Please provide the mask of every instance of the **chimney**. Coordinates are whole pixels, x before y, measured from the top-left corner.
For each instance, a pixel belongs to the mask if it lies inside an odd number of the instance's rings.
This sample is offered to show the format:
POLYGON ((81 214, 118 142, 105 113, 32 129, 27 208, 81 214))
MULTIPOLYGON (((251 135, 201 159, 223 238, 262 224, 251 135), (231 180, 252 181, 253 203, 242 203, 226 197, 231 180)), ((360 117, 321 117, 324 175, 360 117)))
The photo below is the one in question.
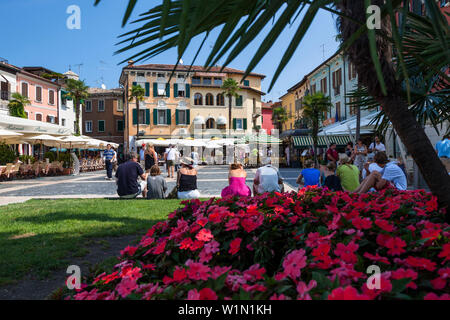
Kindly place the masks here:
POLYGON ((128 66, 133 66, 134 65, 134 61, 133 60, 129 60, 128 62, 128 66))

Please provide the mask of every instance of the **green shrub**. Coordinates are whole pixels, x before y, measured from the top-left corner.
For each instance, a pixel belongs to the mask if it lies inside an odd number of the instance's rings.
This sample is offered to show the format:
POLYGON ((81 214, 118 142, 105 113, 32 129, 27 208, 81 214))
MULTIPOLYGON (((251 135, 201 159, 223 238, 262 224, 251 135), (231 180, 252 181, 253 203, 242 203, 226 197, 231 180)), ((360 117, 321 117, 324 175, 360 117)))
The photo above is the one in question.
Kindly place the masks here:
POLYGON ((10 147, 12 146, 3 143, 1 144, 0 145, 0 164, 3 165, 14 162, 16 155, 15 151, 10 147))
POLYGON ((56 161, 55 160, 56 156, 55 153, 51 152, 46 152, 44 155, 44 159, 48 158, 50 162, 56 161))
POLYGON ((19 156, 20 161, 22 161, 24 163, 28 163, 28 161, 29 159, 32 164, 35 162, 35 158, 33 156, 29 155, 23 155, 19 156))

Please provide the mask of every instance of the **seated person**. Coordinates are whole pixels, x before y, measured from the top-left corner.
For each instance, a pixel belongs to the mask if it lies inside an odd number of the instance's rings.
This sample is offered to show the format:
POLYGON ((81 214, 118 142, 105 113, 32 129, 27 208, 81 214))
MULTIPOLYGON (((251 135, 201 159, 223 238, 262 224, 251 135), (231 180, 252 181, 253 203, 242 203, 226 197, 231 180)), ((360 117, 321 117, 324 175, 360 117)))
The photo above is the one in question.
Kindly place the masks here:
POLYGON ((161 175, 161 171, 158 165, 156 164, 150 168, 150 174, 147 178, 147 199, 163 199, 165 198, 165 194, 167 190, 167 184, 165 180, 161 175))
POLYGON ((221 193, 221 198, 229 195, 236 196, 251 196, 251 192, 250 188, 246 185, 246 181, 247 173, 243 168, 242 164, 238 163, 231 163, 228 177, 229 181, 229 185, 223 189, 221 193))
POLYGON ((334 191, 343 191, 341 184, 340 178, 335 174, 336 168, 336 166, 334 162, 329 162, 324 171, 325 181, 324 179, 323 187, 327 187, 329 190, 334 191))
POLYGON ((138 162, 137 154, 135 152, 131 152, 130 156, 130 160, 120 165, 117 170, 115 176, 117 179, 117 192, 120 198, 127 199, 133 199, 137 197, 141 192, 145 199, 146 193, 146 176, 142 168, 138 162), (143 180, 139 183, 137 182, 139 176, 143 180))
POLYGON ((305 169, 303 169, 298 177, 296 182, 299 186, 299 190, 305 187, 312 186, 320 186, 320 170, 314 168, 314 161, 309 159, 305 161, 305 169))
POLYGON ((378 152, 374 158, 375 162, 382 168, 382 172, 374 171, 369 174, 362 182, 360 186, 354 192, 360 193, 364 193, 368 192, 371 188, 375 188, 375 190, 382 190, 388 188, 394 188, 400 190, 407 190, 407 180, 405 175, 401 168, 394 162, 389 162, 387 157, 384 152, 378 152))
POLYGON ((339 168, 338 166, 337 171, 337 175, 340 179, 343 190, 347 191, 352 192, 359 187, 359 177, 360 173, 358 168, 356 165, 350 164, 350 158, 345 154, 341 156, 339 168))
POLYGON ((177 172, 177 185, 178 191, 177 193, 178 199, 196 199, 200 197, 200 194, 197 188, 197 171, 194 167, 194 159, 188 157, 184 157, 180 160, 181 168, 177 172))
POLYGON ((261 194, 268 192, 284 192, 283 180, 277 168, 271 165, 271 160, 266 158, 266 165, 257 169, 254 180, 253 185, 253 191, 254 195, 261 194))

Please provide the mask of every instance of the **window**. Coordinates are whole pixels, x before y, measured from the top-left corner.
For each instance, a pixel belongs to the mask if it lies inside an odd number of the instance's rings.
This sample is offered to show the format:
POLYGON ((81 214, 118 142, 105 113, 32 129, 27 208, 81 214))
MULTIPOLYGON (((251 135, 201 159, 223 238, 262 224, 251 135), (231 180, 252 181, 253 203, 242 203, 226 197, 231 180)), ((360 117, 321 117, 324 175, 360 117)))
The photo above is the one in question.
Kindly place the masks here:
POLYGON ((29 98, 28 91, 28 83, 24 82, 22 82, 22 86, 21 90, 22 88, 21 92, 22 90, 22 95, 28 98, 29 98))
POLYGON ((187 121, 187 110, 177 110, 178 114, 178 124, 179 124, 183 125, 188 124, 187 121))
POLYGON ((163 73, 158 73, 157 76, 159 78, 165 78, 165 74, 163 73))
POLYGON ((55 122, 55 117, 50 115, 48 115, 47 118, 47 122, 50 123, 54 124, 55 122))
POLYGON ((116 129, 117 132, 123 132, 124 130, 124 121, 122 120, 117 120, 117 124, 116 129))
POLYGON ((203 85, 211 85, 211 77, 204 77, 203 80, 203 85))
POLYGON ((157 83, 157 86, 158 96, 163 96, 167 93, 165 92, 166 90, 166 84, 164 83, 157 83))
POLYGON ((167 110, 157 110, 157 115, 158 125, 166 125, 167 123, 167 110))
POLYGON ((185 93, 186 87, 184 83, 179 83, 174 85, 177 85, 177 96, 180 97, 185 97, 185 93))
POLYGON ((104 112, 105 110, 105 101, 103 100, 98 100, 98 111, 100 112, 104 112))
POLYGON ((311 85, 311 94, 315 94, 316 92, 316 84, 312 84, 314 85, 311 85))
POLYGON ((349 80, 351 80, 357 77, 355 76, 357 75, 355 65, 354 67, 353 63, 349 63, 348 66, 348 74, 349 80))
POLYGON ((192 77, 192 84, 197 84, 197 85, 201 84, 201 80, 200 77, 192 77))
POLYGON ((1 93, 0 99, 4 100, 8 100, 9 96, 9 84, 7 82, 1 81, 0 91, 1 93))
POLYGON ((250 84, 249 85, 249 80, 244 80, 243 83, 243 85, 248 87, 250 84))
POLYGON ((326 96, 327 92, 327 77, 326 77, 322 79, 321 82, 321 88, 322 94, 323 92, 326 96))
POLYGON ((143 125, 146 124, 147 124, 146 113, 147 113, 145 109, 140 109, 139 112, 139 124, 143 125))
POLYGON ((36 99, 34 99, 38 102, 41 102, 42 100, 42 87, 38 86, 36 86, 36 99))
POLYGON ((36 121, 42 121, 42 114, 40 113, 36 113, 35 117, 36 121))
POLYGON ((62 95, 61 100, 61 104, 64 106, 66 106, 67 102, 67 98, 66 97, 62 95))
POLYGON ((337 117, 336 121, 340 121, 341 117, 341 111, 340 102, 337 102, 336 105, 336 113, 337 117))
POLYGON ((214 78, 214 85, 218 85, 221 86, 222 84, 222 78, 214 78))
POLYGON ((243 119, 236 119, 236 130, 243 130, 243 119))
POLYGON ((92 102, 90 101, 86 101, 86 103, 85 108, 86 112, 92 112, 92 102))
POLYGON ((342 69, 338 69, 338 70, 332 73, 333 79, 332 81, 333 83, 334 94, 335 96, 340 94, 340 89, 342 82, 342 78, 341 73, 342 75, 342 69))
POLYGON ((105 130, 105 121, 103 120, 98 120, 98 132, 104 132, 105 130))
POLYGON ((196 93, 194 96, 194 105, 203 105, 202 96, 200 93, 196 93))
POLYGON ((213 118, 209 118, 208 120, 207 118, 206 125, 206 129, 214 129, 215 121, 213 118))
POLYGON ((61 120, 61 124, 62 126, 66 126, 66 119, 62 118, 61 120))
POLYGON ((217 103, 215 103, 219 106, 223 106, 225 105, 224 98, 223 94, 218 94, 217 97, 217 103))
POLYGON ((205 97, 205 104, 208 105, 214 105, 214 98, 212 94, 211 93, 207 93, 205 97))
POLYGON ((117 111, 124 111, 124 105, 122 100, 120 99, 118 99, 117 102, 117 111))
POLYGON ((236 99, 236 106, 242 106, 243 102, 243 98, 242 95, 239 95, 236 99))
POLYGON ((92 132, 92 121, 85 121, 85 132, 92 132))
POLYGON ((54 95, 55 91, 54 90, 50 90, 50 88, 48 92, 49 96, 49 103, 50 105, 54 105, 55 103, 54 95))

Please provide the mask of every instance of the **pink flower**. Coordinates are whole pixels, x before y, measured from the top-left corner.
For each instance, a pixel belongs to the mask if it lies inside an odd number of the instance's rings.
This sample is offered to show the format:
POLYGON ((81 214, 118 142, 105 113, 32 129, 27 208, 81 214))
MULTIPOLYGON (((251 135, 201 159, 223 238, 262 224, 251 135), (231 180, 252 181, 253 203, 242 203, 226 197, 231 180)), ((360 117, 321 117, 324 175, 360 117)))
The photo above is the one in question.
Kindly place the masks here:
MULTIPOLYGON (((412 280, 416 280, 418 277, 418 273, 416 272, 412 269, 405 269, 401 268, 391 272, 391 278, 395 280, 398 279, 406 278, 410 278, 412 280)), ((417 289, 417 285, 412 281, 408 283, 407 288, 417 289)))
POLYGON ((395 229, 395 227, 390 224, 387 220, 381 219, 376 219, 375 222, 375 224, 383 230, 387 231, 388 232, 393 232, 395 229))
POLYGON ((300 300, 311 300, 311 298, 309 294, 307 293, 317 286, 317 282, 315 280, 311 280, 308 284, 308 285, 304 282, 302 281, 297 284, 297 291, 298 295, 297 299, 300 300))
POLYGON ((443 245, 442 250, 439 254, 438 257, 442 258, 445 260, 441 263, 443 263, 448 260, 450 260, 450 243, 447 243, 443 245))
POLYGON ((450 294, 444 294, 439 297, 439 296, 434 293, 427 293, 429 294, 425 295, 424 300, 450 300, 450 294))
POLYGON ((377 262, 381 262, 385 264, 390 264, 389 260, 385 257, 379 256, 377 252, 376 255, 373 255, 367 252, 363 254, 363 256, 373 261, 377 262))
POLYGON ((252 265, 249 269, 244 271, 243 273, 244 277, 247 281, 255 281, 264 279, 263 275, 266 271, 267 270, 263 267, 260 267, 259 263, 254 265, 252 265))
POLYGON ((234 238, 230 243, 230 248, 228 252, 229 253, 232 255, 237 254, 235 253, 239 252, 242 239, 240 238, 234 238))
POLYGON ((137 247, 127 246, 126 248, 121 251, 120 252, 120 253, 123 257, 124 255, 133 256, 137 250, 139 248, 137 247))
POLYGON ((185 263, 187 264, 189 268, 187 272, 189 279, 194 280, 207 280, 209 277, 210 268, 209 267, 202 264, 203 263, 190 262, 189 264, 185 263))
POLYGON ((354 253, 359 247, 359 245, 355 244, 352 240, 347 246, 342 243, 338 243, 334 252, 335 254, 341 258, 344 262, 353 264, 357 262, 357 258, 355 254, 354 253))
POLYGON ((200 252, 199 257, 200 258, 199 261, 203 263, 205 262, 209 262, 212 258, 214 254, 220 251, 219 248, 219 244, 217 241, 213 240, 212 242, 206 243, 202 251, 200 252))
POLYGON ((446 280, 441 278, 442 277, 439 277, 432 280, 430 280, 431 285, 432 285, 435 290, 441 290, 445 288, 446 286, 446 280))
POLYGON ((403 249, 406 245, 406 242, 400 238, 398 237, 391 237, 386 241, 385 246, 389 249, 387 253, 391 255, 400 255, 400 254, 405 252, 405 250, 403 249))
POLYGON ((334 289, 328 297, 328 300, 369 300, 369 297, 363 294, 359 294, 357 290, 350 286, 348 286, 344 288, 341 287, 334 289))
POLYGON ((295 250, 288 254, 284 260, 283 263, 284 273, 286 276, 290 276, 293 280, 299 277, 301 273, 301 269, 305 267, 307 258, 305 255, 306 250, 302 249, 298 249, 300 250, 295 250))
POLYGON ((214 238, 214 236, 212 235, 210 230, 206 229, 201 229, 196 236, 196 238, 197 240, 207 242, 214 238))
POLYGON ((116 286, 116 290, 122 298, 124 298, 128 296, 133 291, 138 288, 136 281, 136 280, 126 277, 128 278, 123 278, 121 282, 116 286))
POLYGON ((198 291, 196 290, 198 289, 192 289, 188 291, 187 301, 188 300, 200 300, 200 295, 198 291))
POLYGON ((199 300, 217 300, 218 298, 216 294, 212 289, 208 288, 204 288, 199 291, 199 300))
POLYGON ((364 218, 356 217, 352 219, 352 224, 358 229, 369 229, 372 227, 372 223, 370 219, 371 218, 364 218))

